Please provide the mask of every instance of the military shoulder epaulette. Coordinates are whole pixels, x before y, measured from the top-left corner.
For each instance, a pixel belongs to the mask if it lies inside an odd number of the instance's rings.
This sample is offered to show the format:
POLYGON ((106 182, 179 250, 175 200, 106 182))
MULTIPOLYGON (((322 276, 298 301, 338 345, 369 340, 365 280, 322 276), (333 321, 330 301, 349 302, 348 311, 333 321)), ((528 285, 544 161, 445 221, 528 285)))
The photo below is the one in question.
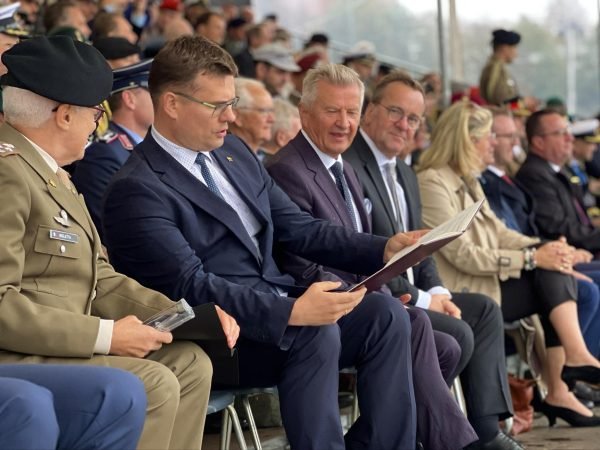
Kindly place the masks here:
POLYGON ((118 138, 118 133, 114 131, 110 130, 108 130, 100 136, 97 137, 96 142, 109 143, 113 142, 114 141, 118 138))
POLYGON ((4 157, 12 155, 17 155, 18 153, 15 149, 14 145, 9 143, 4 142, 0 142, 0 157, 4 157))

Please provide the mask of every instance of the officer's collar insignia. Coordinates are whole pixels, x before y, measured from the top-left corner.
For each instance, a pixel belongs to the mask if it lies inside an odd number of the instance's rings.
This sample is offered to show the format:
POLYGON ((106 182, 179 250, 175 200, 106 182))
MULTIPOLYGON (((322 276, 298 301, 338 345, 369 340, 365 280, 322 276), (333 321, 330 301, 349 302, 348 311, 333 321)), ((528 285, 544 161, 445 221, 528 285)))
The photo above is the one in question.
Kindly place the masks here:
POLYGON ((9 143, 4 142, 0 142, 0 156, 6 156, 14 154, 18 154, 14 150, 14 145, 9 143))
POLYGON ((54 216, 54 220, 58 223, 66 227, 70 227, 70 223, 69 218, 65 210, 61 210, 58 216, 54 216))

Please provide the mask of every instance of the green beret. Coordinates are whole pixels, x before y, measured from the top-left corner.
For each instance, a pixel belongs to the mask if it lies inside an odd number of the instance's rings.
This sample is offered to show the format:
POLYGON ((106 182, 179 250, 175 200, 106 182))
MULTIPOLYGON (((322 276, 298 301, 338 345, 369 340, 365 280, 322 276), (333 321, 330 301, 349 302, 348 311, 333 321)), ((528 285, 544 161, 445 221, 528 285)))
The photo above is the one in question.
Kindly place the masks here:
POLYGON ((107 98, 112 88, 112 70, 100 52, 90 45, 75 41, 69 37, 64 36, 46 37, 42 36, 23 41, 5 52, 2 56, 2 61, 9 71, 0 78, 0 85, 5 86, 11 86, 31 91, 41 96, 61 103, 88 107, 97 105, 107 98))

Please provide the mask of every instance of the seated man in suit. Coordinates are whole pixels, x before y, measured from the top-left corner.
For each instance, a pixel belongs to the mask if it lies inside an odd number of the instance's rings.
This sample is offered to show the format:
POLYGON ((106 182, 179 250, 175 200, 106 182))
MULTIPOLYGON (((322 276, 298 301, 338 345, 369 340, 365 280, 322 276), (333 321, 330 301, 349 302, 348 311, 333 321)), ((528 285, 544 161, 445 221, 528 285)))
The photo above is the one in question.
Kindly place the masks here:
POLYGON ((146 397, 142 382, 135 376, 122 370, 105 367, 60 366, 39 364, 21 365, 0 364, 0 448, 10 450, 53 450, 57 448, 76 450, 93 449, 101 450, 122 449, 134 449, 138 442, 145 419, 146 397))
POLYGON ((129 157, 134 145, 141 142, 153 120, 153 113, 150 96, 147 89, 148 85, 148 76, 152 60, 147 60, 142 62, 113 71, 113 83, 111 93, 108 102, 112 115, 108 131, 98 138, 86 150, 83 158, 75 164, 72 179, 73 184, 83 196, 91 217, 101 237, 102 229, 100 220, 102 199, 111 177, 116 173, 129 157))
MULTIPOLYGON (((0 203, 4 205, 0 226, 0 363, 18 363, 79 364, 121 368, 133 373, 145 383, 148 401, 147 416, 139 447, 149 449, 200 448, 212 376, 212 366, 206 354, 195 344, 183 341, 172 343, 172 335, 145 325, 141 321, 174 304, 168 298, 116 272, 105 260, 98 235, 82 199, 61 167, 81 158, 88 138, 95 128, 103 112, 98 106, 108 95, 112 82, 112 73, 101 54, 93 47, 64 36, 50 38, 38 37, 21 42, 2 55, 2 61, 9 71, 1 77, 6 121, 0 128, 0 203), (65 83, 65 74, 69 75, 69 83, 65 83)), ((227 334, 235 322, 221 311, 222 321, 227 334)))
POLYGON ((236 65, 223 49, 203 38, 184 36, 168 43, 155 57, 148 82, 156 114, 152 129, 108 187, 103 216, 107 247, 113 264, 145 285, 174 297, 185 297, 192 305, 212 300, 237 319, 244 331, 238 346, 241 386, 278 386, 283 422, 292 449, 319 450, 365 449, 378 450, 415 448, 415 408, 412 378, 409 317, 400 300, 376 293, 365 296, 364 288, 353 293, 333 292, 341 283, 325 282, 299 289, 291 276, 280 271, 272 257, 273 244, 283 245, 287 250, 326 265, 365 274, 373 273, 398 250, 414 241, 414 234, 400 234, 390 239, 352 232, 304 214, 274 183, 252 151, 234 135, 227 135, 228 126, 234 119, 236 65), (357 366, 360 418, 343 437, 337 402, 339 367, 357 366))
MULTIPOLYGON (((414 305, 425 309, 431 321, 433 329, 447 333, 455 337, 463 350, 459 371, 463 384, 469 419, 480 439, 474 448, 506 449, 521 448, 498 430, 498 421, 513 414, 505 367, 503 322, 501 311, 492 299, 484 295, 472 293, 451 293, 443 286, 433 259, 429 257, 407 272, 406 277, 398 277, 388 285, 393 294, 410 291, 414 305)), ((403 161, 410 149, 409 144, 421 122, 425 109, 424 94, 420 85, 405 73, 398 71, 381 80, 374 89, 373 98, 364 115, 359 132, 344 157, 356 170, 371 208, 373 233, 389 237, 400 230, 421 229, 421 202, 415 173, 403 161)))
POLYGON ((571 184, 570 180, 563 167, 572 156, 573 138, 566 119, 554 110, 540 110, 531 115, 527 121, 526 128, 529 150, 527 158, 515 177, 534 198, 535 221, 541 235, 548 239, 557 239, 562 236, 566 237, 570 244, 589 251, 596 255, 600 252, 600 230, 593 225, 584 208, 583 200, 571 184))
MULTIPOLYGON (((536 224, 532 197, 519 181, 508 176, 506 172, 514 157, 512 150, 513 144, 518 141, 517 129, 513 119, 507 111, 493 111, 494 115, 492 129, 496 136, 493 161, 482 174, 480 181, 491 208, 498 217, 505 222, 507 227, 529 236, 539 236, 539 232, 536 224)), ((580 249, 574 252, 575 264, 580 263, 577 267, 582 273, 574 271, 578 286, 577 303, 578 316, 582 333, 590 352, 597 357, 600 356, 600 315, 598 285, 600 281, 600 274, 598 262, 588 262, 591 257, 589 252, 580 249)))
MULTIPOLYGON (((351 112, 361 110, 361 81, 353 70, 342 65, 326 64, 310 70, 304 82, 303 97, 299 105, 303 130, 275 156, 267 168, 271 176, 299 207, 313 216, 356 231, 370 233, 370 221, 364 208, 362 190, 355 175, 349 165, 344 166, 342 155, 347 148, 328 138, 329 133, 346 133, 348 145, 356 134, 360 115, 354 116, 351 112), (325 108, 349 112, 346 116, 324 113, 325 108)), ((418 436, 425 448, 444 450, 462 448, 477 438, 466 418, 451 395, 442 374, 452 377, 457 366, 460 350, 453 353, 449 361, 441 359, 438 365, 435 352, 421 343, 432 338, 431 324, 425 314, 414 308, 409 308, 413 332, 413 374, 417 412, 417 426, 418 436)), ((315 274, 323 280, 322 269, 310 262, 290 254, 283 254, 278 260, 279 265, 293 275, 300 284, 310 284, 315 274)), ((458 344, 452 337, 444 333, 435 333, 435 343, 438 353, 446 353, 458 344)), ((333 270, 341 279, 352 285, 359 281, 358 276, 333 270)))

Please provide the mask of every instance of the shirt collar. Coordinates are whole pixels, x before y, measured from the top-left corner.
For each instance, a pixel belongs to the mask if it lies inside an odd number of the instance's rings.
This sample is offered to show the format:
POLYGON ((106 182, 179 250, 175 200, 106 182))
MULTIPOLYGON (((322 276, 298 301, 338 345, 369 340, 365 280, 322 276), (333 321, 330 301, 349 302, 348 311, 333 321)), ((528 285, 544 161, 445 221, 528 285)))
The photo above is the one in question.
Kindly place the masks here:
POLYGON ((152 136, 159 145, 182 165, 190 171, 194 166, 198 153, 204 154, 212 162, 211 151, 207 151, 199 152, 181 146, 171 141, 158 132, 153 124, 150 131, 152 136))
POLYGON ((56 173, 59 167, 58 163, 54 159, 54 158, 45 151, 38 145, 34 142, 29 139, 28 137, 23 135, 23 136, 34 148, 40 155, 49 166, 52 171, 52 172, 56 173))
POLYGON ((505 175, 505 172, 497 167, 492 165, 488 165, 487 168, 490 172, 494 173, 496 176, 501 177, 505 175))
POLYGON ((554 172, 559 173, 561 170, 561 166, 558 165, 550 162, 548 162, 548 163, 554 172))
POLYGON ((372 152, 375 158, 380 169, 384 170, 386 165, 392 163, 395 167, 396 163, 396 157, 389 158, 385 155, 379 150, 374 142, 368 135, 368 134, 361 129, 359 131, 372 152))
POLYGON ((135 146, 143 141, 143 137, 142 137, 128 128, 120 124, 116 124, 128 134, 134 142, 135 146))
POLYGON ((301 130, 302 135, 303 135, 315 152, 324 165, 328 170, 337 162, 339 162, 343 165, 343 160, 340 154, 336 159, 326 154, 317 148, 317 147, 309 137, 304 130, 301 130))

